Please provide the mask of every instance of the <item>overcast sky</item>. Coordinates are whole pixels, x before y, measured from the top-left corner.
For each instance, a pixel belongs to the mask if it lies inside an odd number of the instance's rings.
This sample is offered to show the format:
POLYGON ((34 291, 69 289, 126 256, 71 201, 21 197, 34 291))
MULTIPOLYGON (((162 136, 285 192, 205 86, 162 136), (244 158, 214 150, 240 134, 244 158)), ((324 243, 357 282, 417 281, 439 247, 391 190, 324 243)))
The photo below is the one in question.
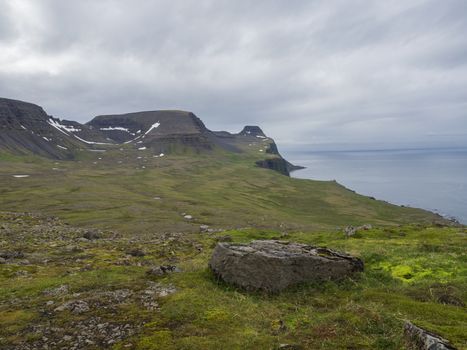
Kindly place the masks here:
POLYGON ((246 124, 258 124, 284 148, 304 147, 355 148, 467 145, 467 0, 284 0, 280 1, 202 0, 162 1, 140 0, 0 0, 0 96, 35 102, 56 117, 86 122, 96 115, 158 109, 181 109, 194 111, 210 129, 237 132, 246 124))

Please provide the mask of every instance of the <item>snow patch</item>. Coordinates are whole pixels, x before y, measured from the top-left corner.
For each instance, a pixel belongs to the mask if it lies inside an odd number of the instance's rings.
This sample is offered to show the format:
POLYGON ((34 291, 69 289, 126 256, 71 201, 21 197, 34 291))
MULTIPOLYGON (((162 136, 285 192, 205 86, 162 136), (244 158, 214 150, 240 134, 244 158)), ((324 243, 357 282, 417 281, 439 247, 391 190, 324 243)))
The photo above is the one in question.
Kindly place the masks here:
POLYGON ((131 140, 124 142, 124 144, 127 144, 137 140, 138 139, 143 135, 141 135, 131 140))
POLYGON ((12 175, 13 177, 18 178, 25 178, 31 176, 29 175, 12 175))
POLYGON ((160 126, 160 122, 157 122, 155 123, 145 132, 143 137, 145 136, 154 129, 159 127, 160 126))
POLYGON ((50 141, 50 139, 48 139, 48 138, 43 136, 42 138, 47 141, 50 141))
POLYGON ((65 131, 64 132, 65 127, 61 124, 50 118, 49 119, 47 122, 49 124, 53 127, 57 129, 59 131, 68 136, 70 135, 65 131))
POLYGON ((266 137, 265 136, 257 135, 255 136, 258 138, 265 139, 266 137))
POLYGON ((67 135, 69 134, 66 132, 79 132, 82 130, 73 126, 68 126, 60 123, 56 121, 51 118, 49 118, 48 123, 49 124, 61 132, 67 135))
POLYGON ((114 127, 108 126, 110 127, 106 127, 100 128, 100 130, 105 131, 124 131, 128 133, 130 133, 129 129, 128 128, 120 127, 114 127))
POLYGON ((76 135, 74 135, 77 139, 88 144, 94 144, 107 145, 111 145, 111 143, 106 143, 98 142, 88 141, 81 138, 76 135))
POLYGON ((66 131, 71 132, 78 132, 82 131, 82 129, 76 128, 72 126, 69 126, 63 125, 63 127, 66 131))
POLYGON ((69 148, 59 145, 57 145, 57 147, 62 149, 66 150, 69 148))
POLYGON ((144 147, 140 147, 140 148, 137 149, 139 150, 145 150, 148 148, 144 147))
POLYGON ((25 130, 27 130, 26 126, 25 128, 21 123, 20 126, 20 127, 25 130))

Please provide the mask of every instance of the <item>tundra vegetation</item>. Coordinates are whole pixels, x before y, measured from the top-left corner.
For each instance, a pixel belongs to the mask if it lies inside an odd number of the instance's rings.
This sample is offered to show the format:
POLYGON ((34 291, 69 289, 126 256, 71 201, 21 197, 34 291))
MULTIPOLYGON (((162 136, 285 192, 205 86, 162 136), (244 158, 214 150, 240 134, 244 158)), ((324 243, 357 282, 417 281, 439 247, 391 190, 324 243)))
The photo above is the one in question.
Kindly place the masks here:
POLYGON ((237 154, 220 151, 203 154, 188 153, 156 158, 147 150, 124 149, 101 152, 84 152, 76 161, 56 161, 32 156, 22 157, 3 154, 0 159, 0 325, 1 347, 15 349, 57 348, 166 349, 273 349, 285 344, 305 349, 400 349, 406 346, 403 334, 404 321, 409 320, 448 339, 458 348, 467 348, 467 320, 465 305, 467 298, 466 227, 452 224, 431 213, 417 209, 400 207, 359 195, 334 182, 292 179, 273 171, 255 167, 255 154, 237 154), (365 262, 365 271, 357 276, 337 282, 328 281, 298 285, 276 294, 243 291, 216 279, 208 268, 208 262, 217 241, 246 242, 259 239, 276 239, 329 247, 360 257, 365 262), (344 232, 346 225, 360 226, 370 224, 348 236, 344 232), (161 273, 160 266, 177 266, 161 273), (13 174, 26 174, 30 177, 14 178, 13 174))

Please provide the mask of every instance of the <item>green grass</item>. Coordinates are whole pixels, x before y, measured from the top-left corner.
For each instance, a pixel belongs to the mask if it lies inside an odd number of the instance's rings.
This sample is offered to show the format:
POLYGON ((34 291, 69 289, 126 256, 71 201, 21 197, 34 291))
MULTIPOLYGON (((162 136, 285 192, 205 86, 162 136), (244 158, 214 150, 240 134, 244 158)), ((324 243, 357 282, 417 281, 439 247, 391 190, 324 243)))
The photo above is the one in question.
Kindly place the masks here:
POLYGON ((48 221, 45 217, 23 216, 20 222, 9 214, 0 214, 0 250, 21 250, 26 254, 27 264, 15 260, 0 266, 0 347, 37 339, 30 325, 50 324, 71 332, 77 323, 92 317, 99 317, 109 322, 135 325, 139 331, 131 337, 111 346, 116 349, 273 349, 284 343, 301 345, 304 349, 401 349, 405 347, 402 328, 406 319, 442 335, 460 349, 467 348, 467 315, 463 304, 467 303, 466 227, 442 227, 446 222, 434 214, 418 209, 399 207, 358 195, 334 182, 292 179, 254 166, 255 156, 215 152, 209 155, 183 155, 154 158, 148 153, 128 150, 122 153, 83 154, 77 162, 56 162, 42 159, 0 156, 0 211, 17 212, 34 212, 57 216, 78 228, 48 221), (218 237, 228 235, 235 242, 248 242, 254 239, 281 239, 334 248, 362 257, 366 271, 358 277, 337 283, 325 282, 296 286, 276 295, 244 292, 215 279, 206 266, 218 237), (116 307, 97 307, 85 315, 59 314, 50 311, 76 294, 83 300, 101 299, 106 306, 103 292, 129 288, 134 296, 116 307), (145 309, 138 298, 151 281, 176 286, 177 293, 156 299, 160 307, 155 311, 145 309), (176 264, 184 271, 163 277, 148 276, 145 272, 151 265, 176 264), (80 227, 97 227, 103 229, 103 239, 83 242, 80 227), (374 229, 359 232, 351 238, 344 238, 342 226, 373 223, 374 229), (63 284, 69 285, 70 293, 58 296, 45 295, 44 291, 63 284), (215 233, 199 233, 199 224, 207 224, 222 231, 215 233), (143 257, 130 257, 126 253, 136 247, 147 252, 143 257), (31 174, 29 178, 12 178, 12 174, 31 174), (192 222, 183 218, 182 213, 193 215, 192 222), (446 305, 445 300, 456 301, 457 305, 446 305), (45 306, 48 301, 54 301, 52 308, 45 306), (48 227, 44 234, 37 227, 48 227))
POLYGON ((23 211, 35 211, 58 216, 76 225, 89 225, 134 234, 145 233, 149 231, 195 231, 200 224, 208 224, 222 229, 251 227, 264 228, 279 228, 284 231, 331 229, 344 225, 370 223, 382 225, 393 225, 399 223, 443 221, 438 216, 421 210, 396 206, 359 195, 332 181, 315 181, 289 178, 273 171, 254 167, 255 156, 217 153, 193 156, 175 155, 162 158, 153 158, 150 153, 128 150, 124 152, 113 152, 86 155, 88 159, 77 162, 38 160, 16 162, 0 157, 0 210, 23 211), (193 222, 188 222, 181 217, 183 212, 188 213, 194 217, 193 222), (30 178, 12 178, 12 174, 30 174, 30 178))
MULTIPOLYGON (((7 344, 26 339, 31 322, 39 323, 50 320, 50 316, 41 316, 40 311, 47 300, 55 300, 56 306, 71 296, 47 297, 42 291, 68 283, 71 293, 80 293, 80 298, 91 297, 102 291, 128 288, 136 293, 151 281, 175 285, 177 293, 159 300, 160 308, 157 312, 146 312, 137 301, 129 302, 109 313, 104 310, 91 310, 91 315, 108 318, 114 322, 136 323, 144 318, 146 324, 131 338, 114 345, 114 349, 125 349, 128 344, 140 349, 272 349, 283 343, 297 344, 310 349, 403 349, 404 345, 402 328, 404 320, 408 319, 447 338, 460 349, 467 347, 465 307, 442 304, 442 297, 447 294, 465 303, 467 299, 466 231, 462 228, 436 228, 413 225, 387 229, 383 227, 361 232, 354 238, 345 239, 342 233, 325 231, 287 233, 258 229, 232 230, 215 234, 183 234, 177 239, 152 243, 146 238, 135 241, 124 238, 93 242, 81 242, 70 236, 69 240, 81 249, 65 257, 69 262, 58 259, 43 264, 42 257, 62 256, 63 248, 68 242, 51 237, 49 241, 30 243, 28 255, 37 257, 37 263, 26 266, 12 264, 0 265, 0 321, 3 325, 0 336, 7 344), (247 293, 216 280, 206 267, 217 236, 229 235, 234 242, 246 242, 255 239, 278 238, 310 244, 324 245, 360 256, 365 260, 365 272, 359 277, 339 282, 324 282, 293 287, 280 294, 247 293), (184 271, 164 277, 148 277, 145 272, 149 265, 175 262, 184 271), (141 246, 148 253, 143 257, 132 257, 127 265, 119 265, 129 249, 141 246), (28 270, 28 275, 11 273, 19 270, 28 270), (406 270, 407 266, 411 268, 409 275, 406 270), (83 269, 87 264, 91 269, 83 269)), ((65 328, 77 317, 68 313, 51 318, 65 328)), ((13 240, 7 242, 9 249, 15 249, 23 243, 13 240)))

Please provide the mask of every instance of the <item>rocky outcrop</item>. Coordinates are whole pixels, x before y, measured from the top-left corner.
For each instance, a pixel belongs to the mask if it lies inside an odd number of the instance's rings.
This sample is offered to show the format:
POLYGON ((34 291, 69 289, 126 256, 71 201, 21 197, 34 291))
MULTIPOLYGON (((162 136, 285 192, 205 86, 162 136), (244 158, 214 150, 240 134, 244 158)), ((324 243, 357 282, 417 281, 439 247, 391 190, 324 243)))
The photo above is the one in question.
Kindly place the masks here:
POLYGON ((291 243, 283 241, 266 240, 262 241, 254 241, 249 244, 238 244, 222 242, 217 244, 210 260, 209 266, 216 276, 228 283, 232 284, 249 291, 260 290, 268 292, 278 292, 290 286, 302 283, 323 280, 338 280, 352 275, 357 272, 363 271, 363 262, 355 257, 328 249, 296 243, 291 243))
POLYGON ((245 126, 241 132, 240 131, 239 135, 257 137, 262 138, 266 138, 266 136, 262 130, 259 126, 253 126, 249 125, 251 126, 245 126))
POLYGON ((404 326, 404 333, 408 344, 411 349, 418 350, 456 350, 456 348, 451 345, 448 340, 444 339, 438 335, 425 330, 417 326, 412 323, 407 321, 404 326))
POLYGON ((289 176, 288 162, 285 159, 277 157, 278 158, 272 158, 256 161, 256 165, 262 168, 270 169, 278 172, 284 175, 289 176))

